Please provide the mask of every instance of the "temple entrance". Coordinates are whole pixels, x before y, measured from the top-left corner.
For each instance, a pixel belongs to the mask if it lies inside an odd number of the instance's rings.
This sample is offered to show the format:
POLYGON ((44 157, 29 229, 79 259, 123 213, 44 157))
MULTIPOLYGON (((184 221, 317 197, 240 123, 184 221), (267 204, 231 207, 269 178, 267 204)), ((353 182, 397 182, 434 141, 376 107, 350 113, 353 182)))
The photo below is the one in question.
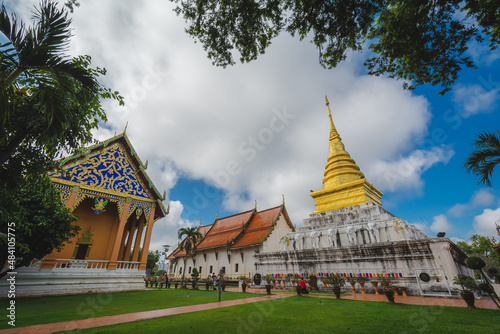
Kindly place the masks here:
POLYGON ((78 246, 77 252, 75 256, 75 259, 85 259, 87 254, 87 249, 88 251, 89 245, 87 244, 82 244, 78 246))

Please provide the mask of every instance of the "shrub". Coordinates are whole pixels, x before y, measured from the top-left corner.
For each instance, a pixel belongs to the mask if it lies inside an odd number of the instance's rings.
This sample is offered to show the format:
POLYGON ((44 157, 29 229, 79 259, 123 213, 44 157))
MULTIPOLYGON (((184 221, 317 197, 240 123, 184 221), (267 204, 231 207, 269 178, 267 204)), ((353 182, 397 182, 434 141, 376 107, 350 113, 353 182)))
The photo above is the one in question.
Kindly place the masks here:
POLYGON ((476 270, 478 270, 484 268, 486 264, 485 263, 481 258, 477 257, 469 257, 466 262, 466 266, 471 269, 476 270))

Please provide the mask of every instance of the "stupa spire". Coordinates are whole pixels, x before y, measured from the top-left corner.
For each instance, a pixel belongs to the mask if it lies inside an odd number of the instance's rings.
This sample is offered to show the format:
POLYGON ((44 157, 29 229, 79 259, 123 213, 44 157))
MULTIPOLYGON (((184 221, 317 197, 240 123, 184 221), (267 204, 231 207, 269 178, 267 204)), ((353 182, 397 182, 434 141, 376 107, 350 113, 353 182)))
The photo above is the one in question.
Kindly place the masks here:
POLYGON ((315 213, 327 211, 368 202, 373 202, 381 206, 380 200, 383 194, 377 189, 365 180, 365 176, 346 150, 335 127, 328 99, 325 95, 325 102, 327 107, 330 124, 329 151, 328 159, 325 168, 322 190, 309 193, 315 199, 316 205, 316 209, 315 213))
POLYGON ((325 102, 326 106, 327 106, 330 123, 330 140, 331 140, 336 137, 339 137, 338 133, 333 122, 333 120, 331 112, 329 105, 329 102, 327 96, 325 96, 325 102))

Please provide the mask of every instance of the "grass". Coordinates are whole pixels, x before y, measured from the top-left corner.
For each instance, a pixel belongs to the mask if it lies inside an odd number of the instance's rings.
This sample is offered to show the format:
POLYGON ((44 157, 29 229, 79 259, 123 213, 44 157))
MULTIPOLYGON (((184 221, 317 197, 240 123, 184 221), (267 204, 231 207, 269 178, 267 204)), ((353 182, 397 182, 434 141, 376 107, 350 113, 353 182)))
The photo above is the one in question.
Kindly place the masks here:
POLYGON ((224 308, 124 324, 80 331, 84 333, 217 333, 340 333, 346 332, 357 333, 483 333, 500 333, 500 313, 496 310, 488 310, 484 309, 470 310, 463 308, 432 306, 423 306, 347 300, 324 299, 307 297, 292 296, 281 300, 272 300, 224 308))
MULTIPOLYGON (((500 333, 500 311, 483 309, 471 310, 455 307, 428 306, 347 300, 341 300, 310 297, 289 296, 285 298, 167 317, 79 331, 85 333, 199 333, 293 333, 337 333, 341 332, 362 333, 483 333, 500 333)), ((16 303, 16 327, 81 319, 214 302, 218 301, 218 291, 180 289, 156 290, 143 291, 29 298, 17 298, 16 303)), ((221 300, 231 300, 259 296, 251 293, 224 292, 221 300)), ((0 307, 5 309, 9 300, 0 300, 0 307)), ((0 325, 0 329, 10 328, 5 320, 0 325)))
MULTIPOLYGON (((16 298, 16 327, 20 327, 74 320, 136 312, 215 302, 218 302, 218 291, 212 291, 185 289, 149 289, 145 291, 135 291, 111 293, 104 293, 41 297, 21 298, 16 298)), ((255 294, 231 292, 222 292, 222 300, 232 300, 260 296, 255 294)), ((3 298, 0 302, 0 308, 4 310, 8 307, 9 300, 3 298)), ((5 321, 0 321, 0 329, 12 328, 5 321)))

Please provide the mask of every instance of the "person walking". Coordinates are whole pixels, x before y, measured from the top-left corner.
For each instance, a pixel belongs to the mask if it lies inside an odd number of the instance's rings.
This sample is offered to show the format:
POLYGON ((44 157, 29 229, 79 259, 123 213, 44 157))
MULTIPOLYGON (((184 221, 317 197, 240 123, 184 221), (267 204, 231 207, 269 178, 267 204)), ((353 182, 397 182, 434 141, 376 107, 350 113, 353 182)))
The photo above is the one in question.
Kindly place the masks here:
POLYGON ((306 287, 306 283, 304 279, 302 277, 299 283, 301 287, 301 292, 304 294, 308 294, 307 288, 306 287))

